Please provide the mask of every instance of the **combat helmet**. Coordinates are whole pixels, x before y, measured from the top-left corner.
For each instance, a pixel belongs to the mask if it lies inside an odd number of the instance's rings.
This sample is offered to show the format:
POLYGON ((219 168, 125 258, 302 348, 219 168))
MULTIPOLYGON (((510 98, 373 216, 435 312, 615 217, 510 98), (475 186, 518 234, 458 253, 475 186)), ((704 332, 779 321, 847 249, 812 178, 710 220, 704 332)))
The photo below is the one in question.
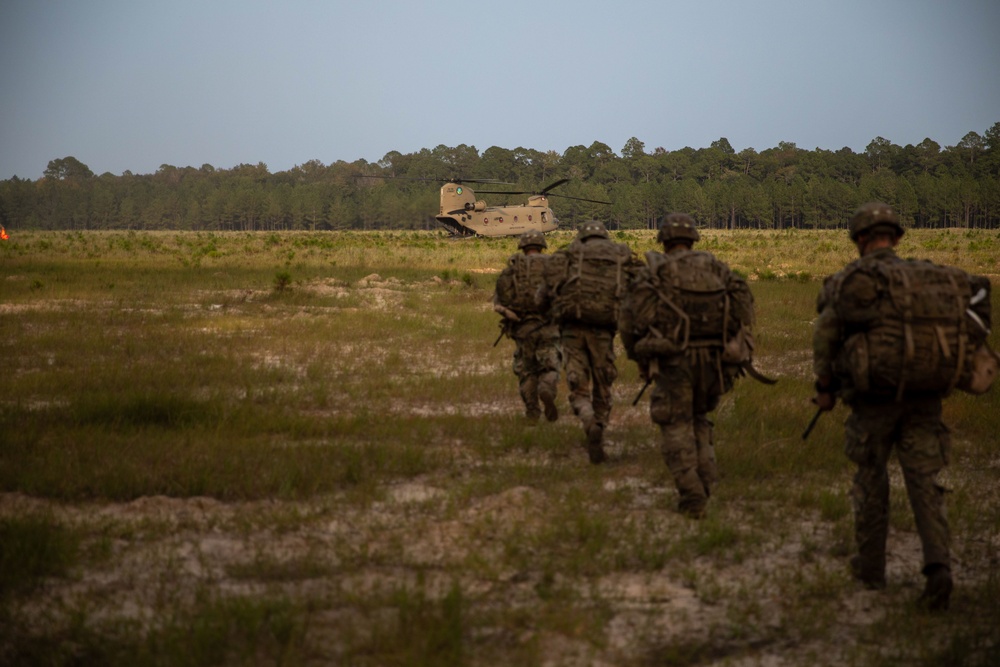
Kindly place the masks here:
POLYGON ((534 246, 542 249, 547 248, 547 243, 545 237, 541 232, 531 230, 521 234, 519 238, 518 249, 524 250, 523 249, 534 246))
POLYGON ((855 242, 861 234, 871 232, 877 227, 887 227, 893 230, 897 238, 901 237, 904 233, 897 214, 890 206, 882 202, 875 201, 863 204, 854 214, 850 222, 849 229, 850 239, 855 242))
POLYGON ((695 226, 694 220, 689 215, 682 213, 670 213, 664 219, 660 227, 659 233, 657 237, 657 241, 665 245, 669 242, 676 240, 688 241, 692 244, 700 239, 700 235, 695 226))
POLYGON ((603 223, 599 221, 593 220, 582 224, 578 229, 577 239, 582 240, 596 236, 607 239, 610 237, 603 223))

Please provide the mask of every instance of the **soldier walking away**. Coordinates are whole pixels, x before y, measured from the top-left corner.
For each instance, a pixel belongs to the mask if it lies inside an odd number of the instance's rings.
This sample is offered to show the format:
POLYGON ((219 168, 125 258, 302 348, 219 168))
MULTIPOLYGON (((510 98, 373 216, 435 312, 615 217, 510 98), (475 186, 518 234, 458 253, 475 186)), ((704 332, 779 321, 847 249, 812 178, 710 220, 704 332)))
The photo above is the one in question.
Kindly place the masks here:
POLYGON ((650 399, 650 419, 660 427, 662 456, 674 479, 679 494, 678 511, 692 518, 701 518, 718 477, 713 437, 713 424, 706 416, 717 407, 721 395, 732 389, 734 379, 752 367, 754 300, 746 282, 710 253, 691 249, 700 236, 690 215, 672 212, 663 220, 657 240, 663 244, 664 252, 651 251, 646 254, 647 265, 633 279, 622 307, 620 331, 628 357, 637 362, 642 379, 655 384, 650 399))
POLYGON ((609 422, 612 405, 612 386, 617 377, 614 347, 620 301, 632 273, 642 264, 627 245, 611 241, 604 224, 595 221, 582 224, 572 244, 552 254, 546 266, 546 279, 537 295, 539 303, 559 326, 566 379, 570 394, 569 399, 574 413, 581 421, 586 436, 588 455, 591 463, 598 464, 606 460, 602 439, 609 422))
POLYGON ((989 388, 978 381, 983 372, 996 376, 996 355, 984 344, 990 327, 990 283, 986 277, 972 276, 957 268, 898 258, 894 250, 904 232, 896 212, 883 202, 870 202, 860 207, 851 219, 849 234, 861 257, 826 279, 818 299, 813 338, 816 397, 812 399, 822 412, 833 409, 838 396, 852 410, 845 424, 845 454, 857 467, 851 491, 858 553, 849 561, 853 576, 871 590, 886 587, 886 544, 889 525, 889 480, 886 463, 894 449, 899 461, 923 550, 923 574, 927 581, 919 602, 931 610, 947 610, 953 585, 943 487, 938 484, 937 475, 949 461, 950 433, 941 420, 942 400, 954 387, 979 394, 989 388))
POLYGON ((561 357, 558 326, 550 321, 536 302, 535 296, 544 279, 544 265, 548 257, 542 253, 547 246, 544 234, 529 230, 519 237, 518 247, 521 252, 511 256, 498 278, 494 298, 494 310, 501 315, 503 332, 514 340, 513 370, 519 380, 519 392, 525 406, 525 413, 528 421, 537 422, 542 412, 539 401, 543 407, 547 421, 556 421, 559 415, 556 403, 561 357))

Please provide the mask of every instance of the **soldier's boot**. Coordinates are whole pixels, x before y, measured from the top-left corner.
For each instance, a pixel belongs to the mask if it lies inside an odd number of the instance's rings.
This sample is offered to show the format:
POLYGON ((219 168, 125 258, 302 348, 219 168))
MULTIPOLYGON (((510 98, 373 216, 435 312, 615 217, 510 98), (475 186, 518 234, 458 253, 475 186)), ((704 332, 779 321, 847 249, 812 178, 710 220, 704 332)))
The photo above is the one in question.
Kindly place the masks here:
POLYGON ((931 611, 943 611, 948 609, 951 594, 953 587, 953 582, 950 569, 947 565, 936 563, 924 567, 924 574, 926 578, 925 590, 917 601, 931 611))
POLYGON ((696 520, 702 519, 705 516, 707 504, 707 497, 688 493, 682 495, 678 502, 678 512, 684 516, 696 520))
POLYGON ((866 561, 861 555, 854 555, 850 561, 850 565, 852 576, 870 590, 881 590, 886 588, 886 580, 884 562, 880 565, 874 565, 866 561))
POLYGON ((707 489, 698 474, 696 457, 694 459, 693 452, 682 449, 671 449, 665 448, 664 459, 673 478, 679 497, 676 511, 687 517, 698 519, 704 516, 709 494, 707 489))
POLYGON ((559 412, 553 397, 547 396, 542 396, 542 401, 544 408, 544 414, 547 421, 552 422, 557 421, 559 417, 559 412))
POLYGON ((525 407, 525 417, 530 423, 534 423, 539 420, 541 413, 538 396, 538 384, 537 377, 533 376, 527 376, 521 380, 519 387, 519 392, 525 407))
POLYGON ((592 464, 600 464, 606 461, 607 457, 603 447, 603 426, 595 420, 590 423, 586 430, 588 455, 589 459, 592 464))

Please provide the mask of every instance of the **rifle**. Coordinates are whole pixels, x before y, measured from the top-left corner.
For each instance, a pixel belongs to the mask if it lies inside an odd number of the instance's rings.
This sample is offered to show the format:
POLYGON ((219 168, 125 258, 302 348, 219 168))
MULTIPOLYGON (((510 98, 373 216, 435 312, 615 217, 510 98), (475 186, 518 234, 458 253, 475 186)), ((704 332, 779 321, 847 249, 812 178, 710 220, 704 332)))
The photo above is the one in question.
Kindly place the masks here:
POLYGON ((823 408, 818 408, 802 435, 802 440, 806 440, 815 426, 823 412, 823 408))
MULTIPOLYGON (((505 334, 511 338, 510 331, 512 323, 521 321, 520 319, 516 320, 513 320, 505 318, 501 323, 501 333, 493 344, 494 348, 505 334)), ((532 328, 523 328, 518 332, 519 336, 524 337, 529 336, 548 324, 548 321, 541 320, 537 325, 532 328)))
POLYGON ((777 383, 777 380, 763 375, 753 365, 752 359, 740 365, 741 368, 753 379, 766 385, 773 385, 777 383))
POLYGON ((653 377, 650 376, 632 402, 632 406, 636 406, 646 390, 650 385, 653 381, 653 377))

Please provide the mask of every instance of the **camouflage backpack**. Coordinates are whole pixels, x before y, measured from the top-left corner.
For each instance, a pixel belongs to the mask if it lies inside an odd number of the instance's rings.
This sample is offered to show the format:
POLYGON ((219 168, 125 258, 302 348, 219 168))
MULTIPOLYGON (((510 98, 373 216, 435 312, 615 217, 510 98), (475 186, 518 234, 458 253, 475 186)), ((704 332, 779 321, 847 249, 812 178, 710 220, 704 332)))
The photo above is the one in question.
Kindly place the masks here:
POLYGON ((540 313, 540 309, 535 300, 535 293, 544 280, 545 263, 549 256, 540 254, 527 255, 518 253, 510 258, 507 265, 498 278, 496 286, 496 292, 499 303, 521 316, 540 313))
MULTIPOLYGON (((694 251, 668 254, 652 251, 647 253, 647 266, 639 272, 632 284, 624 306, 622 334, 626 345, 646 339, 641 347, 656 354, 668 354, 683 351, 690 345, 724 347, 732 339, 747 337, 746 344, 752 346, 749 329, 753 321, 753 302, 748 290, 732 291, 729 269, 709 253, 694 251)), ((733 364, 748 361, 751 348, 737 353, 746 359, 732 359, 733 364)))
MULTIPOLYGON (((955 267, 941 266, 928 261, 900 260, 875 265, 876 279, 884 289, 878 304, 879 319, 864 331, 851 335, 845 342, 838 364, 840 373, 849 376, 854 388, 862 393, 895 394, 898 400, 908 391, 946 394, 956 388, 980 394, 988 388, 996 374, 996 357, 986 345, 991 319, 989 278, 971 275, 955 267), (977 373, 986 372, 989 376, 984 387, 974 378, 977 373)), ((842 281, 835 287, 834 298, 838 300, 842 281)))
POLYGON ((584 243, 577 240, 551 257, 552 277, 548 282, 556 284, 551 306, 553 319, 558 322, 576 322, 594 326, 611 327, 617 326, 620 302, 628 281, 632 258, 632 252, 627 246, 606 240, 594 240, 584 243))

